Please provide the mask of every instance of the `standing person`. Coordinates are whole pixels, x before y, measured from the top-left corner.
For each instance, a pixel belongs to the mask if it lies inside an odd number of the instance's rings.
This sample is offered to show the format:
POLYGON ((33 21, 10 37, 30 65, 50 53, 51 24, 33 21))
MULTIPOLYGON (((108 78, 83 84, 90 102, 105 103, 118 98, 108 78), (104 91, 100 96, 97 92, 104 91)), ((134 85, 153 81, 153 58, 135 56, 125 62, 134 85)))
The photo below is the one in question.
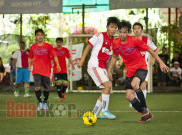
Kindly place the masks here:
MULTIPOLYGON (((15 79, 15 74, 16 72, 13 68, 13 58, 11 56, 9 64, 10 66, 10 85, 13 89, 14 85, 15 79)), ((12 53, 13 56, 14 52, 14 50, 12 53)))
MULTIPOLYGON (((134 23, 133 27, 133 31, 135 35, 135 37, 141 40, 146 44, 158 55, 158 50, 154 43, 148 38, 144 36, 142 36, 143 30, 143 25, 141 23, 135 22, 137 23, 134 23)), ((149 77, 147 72, 147 75, 144 82, 141 84, 141 90, 143 91, 144 95, 145 99, 146 98, 147 92, 146 88, 149 77)), ((142 56, 144 57, 147 64, 147 68, 149 68, 149 64, 148 59, 149 53, 146 51, 141 51, 142 56)), ((154 65, 155 60, 154 57, 152 57, 150 63, 150 64, 154 65)), ((130 102, 130 107, 132 106, 130 102)))
POLYGON ((36 30, 35 31, 35 35, 37 42, 30 47, 30 52, 28 60, 29 62, 29 70, 31 70, 31 66, 33 61, 33 69, 32 73, 34 78, 35 92, 37 99, 39 102, 37 109, 38 111, 44 109, 44 110, 48 110, 49 109, 47 103, 47 102, 49 95, 50 83, 51 65, 51 60, 53 56, 56 64, 56 66, 58 71, 60 71, 60 67, 56 53, 53 48, 53 46, 45 42, 44 41, 44 32, 42 29, 38 29, 36 30), (41 84, 43 85, 44 89, 44 102, 42 102, 41 95, 41 87, 40 89, 41 84))
MULTIPOLYGON (((167 74, 162 72, 159 65, 157 67, 157 83, 158 81, 157 85, 159 86, 163 85, 161 86, 166 86, 167 82, 167 74)), ((167 65, 169 57, 168 54, 166 54, 167 49, 164 47, 162 48, 162 52, 163 53, 159 54, 160 59, 167 65)))
POLYGON ((0 56, 0 84, 2 81, 4 76, 5 68, 4 67, 2 58, 0 56))
POLYGON ((62 102, 66 97, 66 96, 65 92, 68 86, 67 70, 66 63, 66 58, 68 59, 72 66, 73 71, 75 68, 72 60, 68 49, 64 47, 62 47, 63 42, 63 38, 58 38, 57 37, 56 42, 57 47, 55 48, 54 48, 57 54, 58 60, 61 67, 61 71, 57 71, 56 63, 54 61, 53 73, 54 71, 54 79, 56 84, 58 95, 60 99, 59 98, 58 102, 62 102))
POLYGON ((177 62, 175 61, 179 62, 180 67, 182 68, 182 58, 180 56, 179 52, 175 52, 174 57, 172 60, 172 65, 173 63, 172 67, 173 65, 174 67, 174 62, 177 62))
POLYGON ((144 57, 142 56, 141 51, 148 51, 159 63, 162 71, 164 72, 168 71, 168 68, 158 56, 158 55, 151 50, 149 46, 139 39, 134 37, 128 36, 130 32, 131 28, 131 26, 130 22, 126 21, 123 20, 123 21, 119 23, 118 28, 119 34, 119 38, 114 39, 113 44, 113 55, 110 66, 108 70, 108 76, 112 81, 112 76, 111 72, 117 60, 118 54, 122 57, 124 63, 125 63, 127 71, 126 74, 126 83, 125 81, 126 97, 127 99, 138 112, 142 113, 142 116, 140 121, 138 122, 144 122, 151 119, 153 117, 152 116, 147 107, 145 99, 142 91, 140 87, 141 83, 143 83, 146 77, 147 73, 147 65, 144 57), (135 92, 138 98, 139 99, 136 99, 135 94, 135 92))
POLYGON ((24 97, 31 97, 31 95, 29 93, 29 89, 30 85, 29 87, 30 77, 30 73, 28 69, 28 55, 29 55, 27 51, 25 49, 25 42, 21 41, 23 42, 20 42, 20 49, 15 51, 12 58, 13 58, 13 68, 15 72, 16 70, 16 81, 14 95, 16 97, 20 96, 19 95, 19 87, 23 81, 24 84, 24 86, 25 92, 24 97))
POLYGON ((108 108, 109 102, 110 92, 111 88, 111 84, 108 77, 107 76, 107 69, 106 71, 107 66, 107 62, 112 54, 112 45, 114 38, 115 37, 113 37, 117 30, 118 26, 118 22, 119 22, 118 18, 114 17, 109 17, 107 20, 107 27, 106 25, 107 30, 106 32, 98 33, 93 36, 88 42, 89 43, 84 50, 82 57, 78 64, 78 67, 82 67, 86 57, 91 48, 92 48, 92 50, 90 58, 88 62, 87 69, 88 73, 92 78, 95 83, 99 88, 103 88, 102 90, 102 94, 98 99, 94 108, 93 111, 97 116, 99 118, 103 118, 114 119, 117 117, 116 116, 109 112, 108 108))

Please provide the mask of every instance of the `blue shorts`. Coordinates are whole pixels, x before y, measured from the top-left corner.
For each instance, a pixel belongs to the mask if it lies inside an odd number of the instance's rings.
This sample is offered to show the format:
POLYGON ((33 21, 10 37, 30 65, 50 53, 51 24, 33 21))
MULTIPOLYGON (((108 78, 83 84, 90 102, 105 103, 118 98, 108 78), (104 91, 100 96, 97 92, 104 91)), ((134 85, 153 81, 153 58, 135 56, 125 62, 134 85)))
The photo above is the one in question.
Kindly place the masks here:
POLYGON ((23 82, 29 83, 30 81, 30 73, 28 69, 29 68, 17 68, 16 73, 16 82, 17 84, 23 82))

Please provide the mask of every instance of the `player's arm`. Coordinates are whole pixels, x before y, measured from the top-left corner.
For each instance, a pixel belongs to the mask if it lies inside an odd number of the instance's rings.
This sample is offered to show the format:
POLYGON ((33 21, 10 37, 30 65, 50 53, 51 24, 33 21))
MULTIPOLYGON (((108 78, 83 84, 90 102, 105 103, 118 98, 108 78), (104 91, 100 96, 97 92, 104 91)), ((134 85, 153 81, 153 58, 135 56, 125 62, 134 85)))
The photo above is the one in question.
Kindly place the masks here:
POLYGON ((31 58, 28 58, 28 63, 29 67, 28 65, 28 69, 31 73, 32 60, 31 58))
MULTIPOLYGON (((155 63, 155 58, 153 56, 150 61, 150 62, 153 66, 155 63)), ((157 48, 154 52, 156 53, 157 56, 159 52, 159 51, 157 48)))
POLYGON ((156 60, 159 64, 160 66, 161 71, 165 73, 169 71, 169 69, 159 57, 153 50, 149 48, 148 51, 156 60))
POLYGON ((60 72, 61 70, 59 63, 58 58, 57 56, 54 56, 54 60, 57 66, 57 71, 60 72))
POLYGON ((108 78, 112 81, 113 80, 111 72, 113 69, 116 63, 118 56, 117 55, 113 55, 111 60, 110 65, 108 69, 108 78))
POLYGON ((72 65, 72 69, 74 70, 75 68, 73 62, 74 61, 70 58, 68 59, 70 64, 72 65))
POLYGON ((86 57, 88 54, 88 53, 92 47, 89 43, 85 48, 83 52, 82 57, 78 64, 78 67, 82 67, 86 57))

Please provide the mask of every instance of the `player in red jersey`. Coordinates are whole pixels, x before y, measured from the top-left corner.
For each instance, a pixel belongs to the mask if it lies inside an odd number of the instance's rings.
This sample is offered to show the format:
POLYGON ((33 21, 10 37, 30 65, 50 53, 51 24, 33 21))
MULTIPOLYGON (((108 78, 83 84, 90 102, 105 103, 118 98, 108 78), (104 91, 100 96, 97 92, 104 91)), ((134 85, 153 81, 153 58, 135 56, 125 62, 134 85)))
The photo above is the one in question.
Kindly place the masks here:
MULTIPOLYGON (((135 23, 134 23, 133 27, 133 31, 135 35, 136 38, 138 38, 148 45, 158 56, 158 54, 159 51, 155 45, 149 38, 142 35, 143 31, 143 25, 141 23, 137 22, 135 23)), ((146 51, 142 51, 141 53, 143 57, 145 57, 146 62, 147 64, 148 69, 149 67, 149 62, 151 65, 154 65, 155 61, 155 59, 153 56, 150 61, 150 63, 148 60, 149 53, 146 51)), ((147 94, 146 86, 149 79, 148 73, 145 80, 141 85, 141 90, 143 91, 144 95, 145 99, 147 94)), ((131 103, 130 102, 130 107, 132 107, 131 103)))
POLYGON ((51 66, 51 62, 52 56, 53 56, 57 66, 57 70, 59 71, 61 70, 60 67, 56 53, 53 48, 53 46, 45 42, 44 41, 44 33, 42 29, 38 29, 35 31, 35 35, 37 42, 30 47, 30 51, 28 60, 29 64, 29 69, 31 72, 31 66, 33 62, 33 70, 32 72, 34 79, 35 93, 37 98, 39 102, 37 109, 38 110, 43 110, 41 109, 48 110, 47 102, 49 94, 50 82, 51 66), (41 90, 40 88, 41 84, 43 85, 44 89, 44 102, 42 102, 41 97, 41 90))
POLYGON ((73 71, 75 68, 72 60, 68 49, 64 47, 62 47, 63 42, 63 38, 58 38, 57 37, 56 42, 57 47, 55 48, 54 48, 57 54, 58 60, 61 67, 61 71, 57 71, 56 63, 54 61, 53 73, 54 71, 54 77, 57 89, 58 94, 60 99, 59 98, 58 102, 62 102, 66 97, 65 92, 68 86, 67 70, 66 63, 66 58, 68 59, 72 66, 73 71))
POLYGON ((97 116, 99 118, 115 119, 117 117, 116 116, 109 112, 108 109, 110 92, 111 88, 111 84, 107 75, 107 69, 106 71, 107 66, 107 62, 112 54, 112 49, 113 37, 115 33, 117 30, 119 20, 115 17, 109 17, 107 20, 107 24, 106 29, 107 27, 107 32, 98 33, 93 36, 89 41, 87 46, 84 50, 82 57, 79 63, 78 62, 78 67, 80 67, 82 66, 89 51, 92 47, 92 50, 90 58, 87 66, 87 70, 89 74, 92 78, 95 83, 98 87, 103 88, 102 90, 102 94, 97 101, 93 111, 97 116))
POLYGON ((116 62, 118 55, 118 54, 122 57, 124 64, 125 62, 127 72, 126 73, 126 83, 125 81, 126 97, 127 99, 138 112, 142 113, 142 116, 140 121, 138 122, 144 122, 151 119, 153 117, 152 116, 147 107, 145 99, 142 91, 140 88, 140 84, 145 80, 147 73, 147 65, 144 57, 142 56, 141 51, 147 51, 158 61, 160 65, 161 71, 166 72, 168 72, 168 68, 158 56, 149 46, 139 39, 134 37, 128 36, 129 33, 131 29, 131 25, 130 22, 126 21, 122 21, 121 23, 120 21, 118 28, 119 34, 119 38, 116 38, 113 42, 113 55, 110 66, 108 70, 108 76, 112 81, 112 77, 111 72, 116 62), (135 94, 135 92, 138 97, 138 99, 136 99, 135 94))

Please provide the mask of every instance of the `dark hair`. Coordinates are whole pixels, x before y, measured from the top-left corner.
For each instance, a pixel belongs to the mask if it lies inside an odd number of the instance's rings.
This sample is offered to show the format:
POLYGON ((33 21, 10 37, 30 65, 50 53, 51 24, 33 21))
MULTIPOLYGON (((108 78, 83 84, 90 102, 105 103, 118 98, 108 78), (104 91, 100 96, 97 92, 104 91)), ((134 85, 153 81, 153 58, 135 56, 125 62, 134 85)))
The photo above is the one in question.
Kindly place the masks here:
POLYGON ((143 25, 141 23, 137 22, 135 22, 133 26, 133 28, 134 30, 134 26, 138 25, 139 26, 140 26, 143 31, 143 25))
POLYGON ((120 20, 116 17, 109 17, 107 20, 107 26, 111 24, 112 23, 116 24, 118 27, 119 21, 120 20))
POLYGON ((63 42, 63 38, 59 37, 57 39, 56 37, 56 42, 60 41, 63 42))
POLYGON ((24 44, 26 43, 24 41, 20 41, 19 45, 24 44))
POLYGON ((35 31, 35 35, 39 32, 41 32, 44 36, 44 31, 41 29, 36 29, 35 31))
POLYGON ((163 47, 161 48, 167 50, 167 48, 165 47, 163 47))
POLYGON ((131 23, 129 21, 123 20, 119 23, 118 28, 118 29, 125 28, 129 29, 128 30, 129 33, 131 29, 131 23))

